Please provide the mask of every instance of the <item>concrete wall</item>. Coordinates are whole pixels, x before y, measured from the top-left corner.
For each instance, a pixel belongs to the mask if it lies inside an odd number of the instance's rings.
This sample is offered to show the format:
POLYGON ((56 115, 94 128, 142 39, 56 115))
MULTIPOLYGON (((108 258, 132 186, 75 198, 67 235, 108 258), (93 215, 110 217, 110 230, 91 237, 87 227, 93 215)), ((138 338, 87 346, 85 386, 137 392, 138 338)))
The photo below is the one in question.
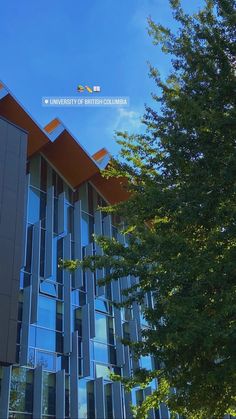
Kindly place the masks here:
POLYGON ((17 324, 19 282, 20 270, 23 264, 23 255, 25 216, 26 172, 27 144, 27 135, 24 131, 5 120, 0 117, 0 364, 10 364, 16 362, 16 346, 17 324))

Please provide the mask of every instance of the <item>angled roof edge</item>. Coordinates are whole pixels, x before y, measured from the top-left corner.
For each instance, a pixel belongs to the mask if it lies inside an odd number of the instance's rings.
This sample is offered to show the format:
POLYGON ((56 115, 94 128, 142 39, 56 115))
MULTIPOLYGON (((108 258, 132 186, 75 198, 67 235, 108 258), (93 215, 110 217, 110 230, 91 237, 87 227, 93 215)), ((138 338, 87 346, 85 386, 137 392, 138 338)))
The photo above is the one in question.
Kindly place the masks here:
POLYGON ((34 119, 31 115, 24 107, 15 97, 9 89, 4 83, 0 81, 0 115, 16 125, 28 132, 28 156, 32 155, 39 151, 42 147, 50 141, 47 134, 43 129, 34 119))
POLYGON ((69 183, 75 188, 91 178, 94 174, 99 173, 99 167, 95 160, 93 159, 83 147, 75 138, 64 124, 59 118, 55 118, 45 126, 45 130, 48 134, 51 140, 41 151, 50 162, 56 167, 63 177, 68 179, 69 183))
POLYGON ((125 182, 120 179, 113 178, 105 179, 101 174, 101 170, 108 166, 111 156, 106 148, 102 148, 91 157, 86 150, 75 138, 59 118, 55 118, 43 128, 35 121, 31 115, 12 94, 5 84, 0 81, 0 116, 6 119, 10 122, 20 127, 28 133, 28 157, 29 157, 39 152, 43 154, 46 158, 70 185, 75 189, 83 183, 87 181, 91 181, 109 203, 113 204, 128 199, 129 195, 124 186, 125 182))

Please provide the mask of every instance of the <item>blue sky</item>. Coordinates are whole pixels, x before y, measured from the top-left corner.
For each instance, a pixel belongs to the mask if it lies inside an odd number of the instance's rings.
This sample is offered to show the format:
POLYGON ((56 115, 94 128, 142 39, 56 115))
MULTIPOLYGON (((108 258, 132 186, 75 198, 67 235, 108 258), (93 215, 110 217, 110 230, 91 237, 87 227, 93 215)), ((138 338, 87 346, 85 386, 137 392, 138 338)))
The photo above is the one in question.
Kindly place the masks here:
MULTIPOLYGON (((164 77, 168 73, 169 61, 153 44, 147 33, 147 17, 151 16, 155 21, 171 27, 174 25, 167 0, 41 0, 36 2, 27 0, 12 0, 1 5, 0 46, 1 55, 0 78, 42 127, 55 117, 59 117, 90 154, 104 146, 115 154, 118 149, 114 137, 114 130, 138 131, 140 125, 139 118, 143 113, 145 103, 152 104, 150 92, 155 90, 154 82, 148 77, 147 60, 159 69, 164 77), (104 96, 130 96, 130 108, 121 109, 99 108, 46 108, 41 106, 41 97, 46 96, 77 96, 76 88, 78 84, 100 85, 104 96)), ((183 0, 182 3, 187 11, 197 11, 204 0, 183 0)))

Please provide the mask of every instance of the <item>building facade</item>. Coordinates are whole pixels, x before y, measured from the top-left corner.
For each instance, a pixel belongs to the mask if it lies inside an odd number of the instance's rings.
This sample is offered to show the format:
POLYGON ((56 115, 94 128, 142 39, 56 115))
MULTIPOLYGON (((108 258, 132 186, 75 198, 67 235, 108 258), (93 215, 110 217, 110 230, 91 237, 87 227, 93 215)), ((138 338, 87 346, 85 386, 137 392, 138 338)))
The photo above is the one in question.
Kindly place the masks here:
MULTIPOLYGON (((134 303, 132 309, 119 309, 112 306, 112 301, 121 301, 123 288, 131 285, 135 278, 122 278, 105 286, 98 286, 97 279, 104 275, 102 269, 94 274, 88 270, 84 272, 80 269, 71 274, 58 268, 58 259, 81 259, 85 256, 101 253, 101 249, 94 243, 93 234, 113 237, 125 243, 125 237, 120 234, 112 217, 101 212, 97 207, 127 199, 127 193, 116 179, 105 180, 101 175, 101 171, 110 159, 108 153, 102 149, 91 158, 59 120, 54 120, 42 130, 4 86, 0 85, 0 295, 0 418, 34 419, 45 418, 56 418, 125 419, 132 418, 130 404, 138 404, 157 386, 154 381, 146 390, 136 389, 127 394, 119 382, 112 382, 110 378, 111 371, 128 377, 137 366, 154 368, 154 361, 150 356, 134 361, 130 348, 122 344, 121 338, 129 338, 133 341, 139 340, 141 328, 148 327, 142 315, 142 307, 134 303)), ((169 419, 169 412, 162 405, 158 411, 150 410, 150 418, 169 419)), ((151 295, 147 295, 145 304, 152 305, 151 295)))

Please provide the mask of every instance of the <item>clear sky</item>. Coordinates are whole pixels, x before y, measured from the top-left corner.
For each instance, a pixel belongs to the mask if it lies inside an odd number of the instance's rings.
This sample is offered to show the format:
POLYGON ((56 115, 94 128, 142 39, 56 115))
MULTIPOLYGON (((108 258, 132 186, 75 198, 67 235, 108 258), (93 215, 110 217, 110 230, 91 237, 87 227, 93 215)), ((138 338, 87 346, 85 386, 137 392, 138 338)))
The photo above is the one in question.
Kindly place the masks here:
MULTIPOLYGON (((169 61, 153 44, 147 33, 147 19, 149 15, 157 22, 174 27, 168 0, 44 0, 37 1, 22 0, 13 0, 1 3, 0 45, 0 78, 42 127, 55 117, 59 117, 90 154, 104 146, 114 153, 118 150, 114 138, 114 130, 127 130, 135 133, 140 127, 139 117, 143 114, 144 103, 151 104, 151 91, 155 90, 154 82, 148 77, 148 60, 159 69, 164 76, 168 73, 169 61), (76 90, 77 84, 100 85, 104 96, 130 96, 130 108, 121 109, 99 108, 46 108, 41 106, 41 97, 46 96, 79 96, 76 90)), ((187 11, 197 11, 204 0, 183 0, 182 3, 187 11)))

